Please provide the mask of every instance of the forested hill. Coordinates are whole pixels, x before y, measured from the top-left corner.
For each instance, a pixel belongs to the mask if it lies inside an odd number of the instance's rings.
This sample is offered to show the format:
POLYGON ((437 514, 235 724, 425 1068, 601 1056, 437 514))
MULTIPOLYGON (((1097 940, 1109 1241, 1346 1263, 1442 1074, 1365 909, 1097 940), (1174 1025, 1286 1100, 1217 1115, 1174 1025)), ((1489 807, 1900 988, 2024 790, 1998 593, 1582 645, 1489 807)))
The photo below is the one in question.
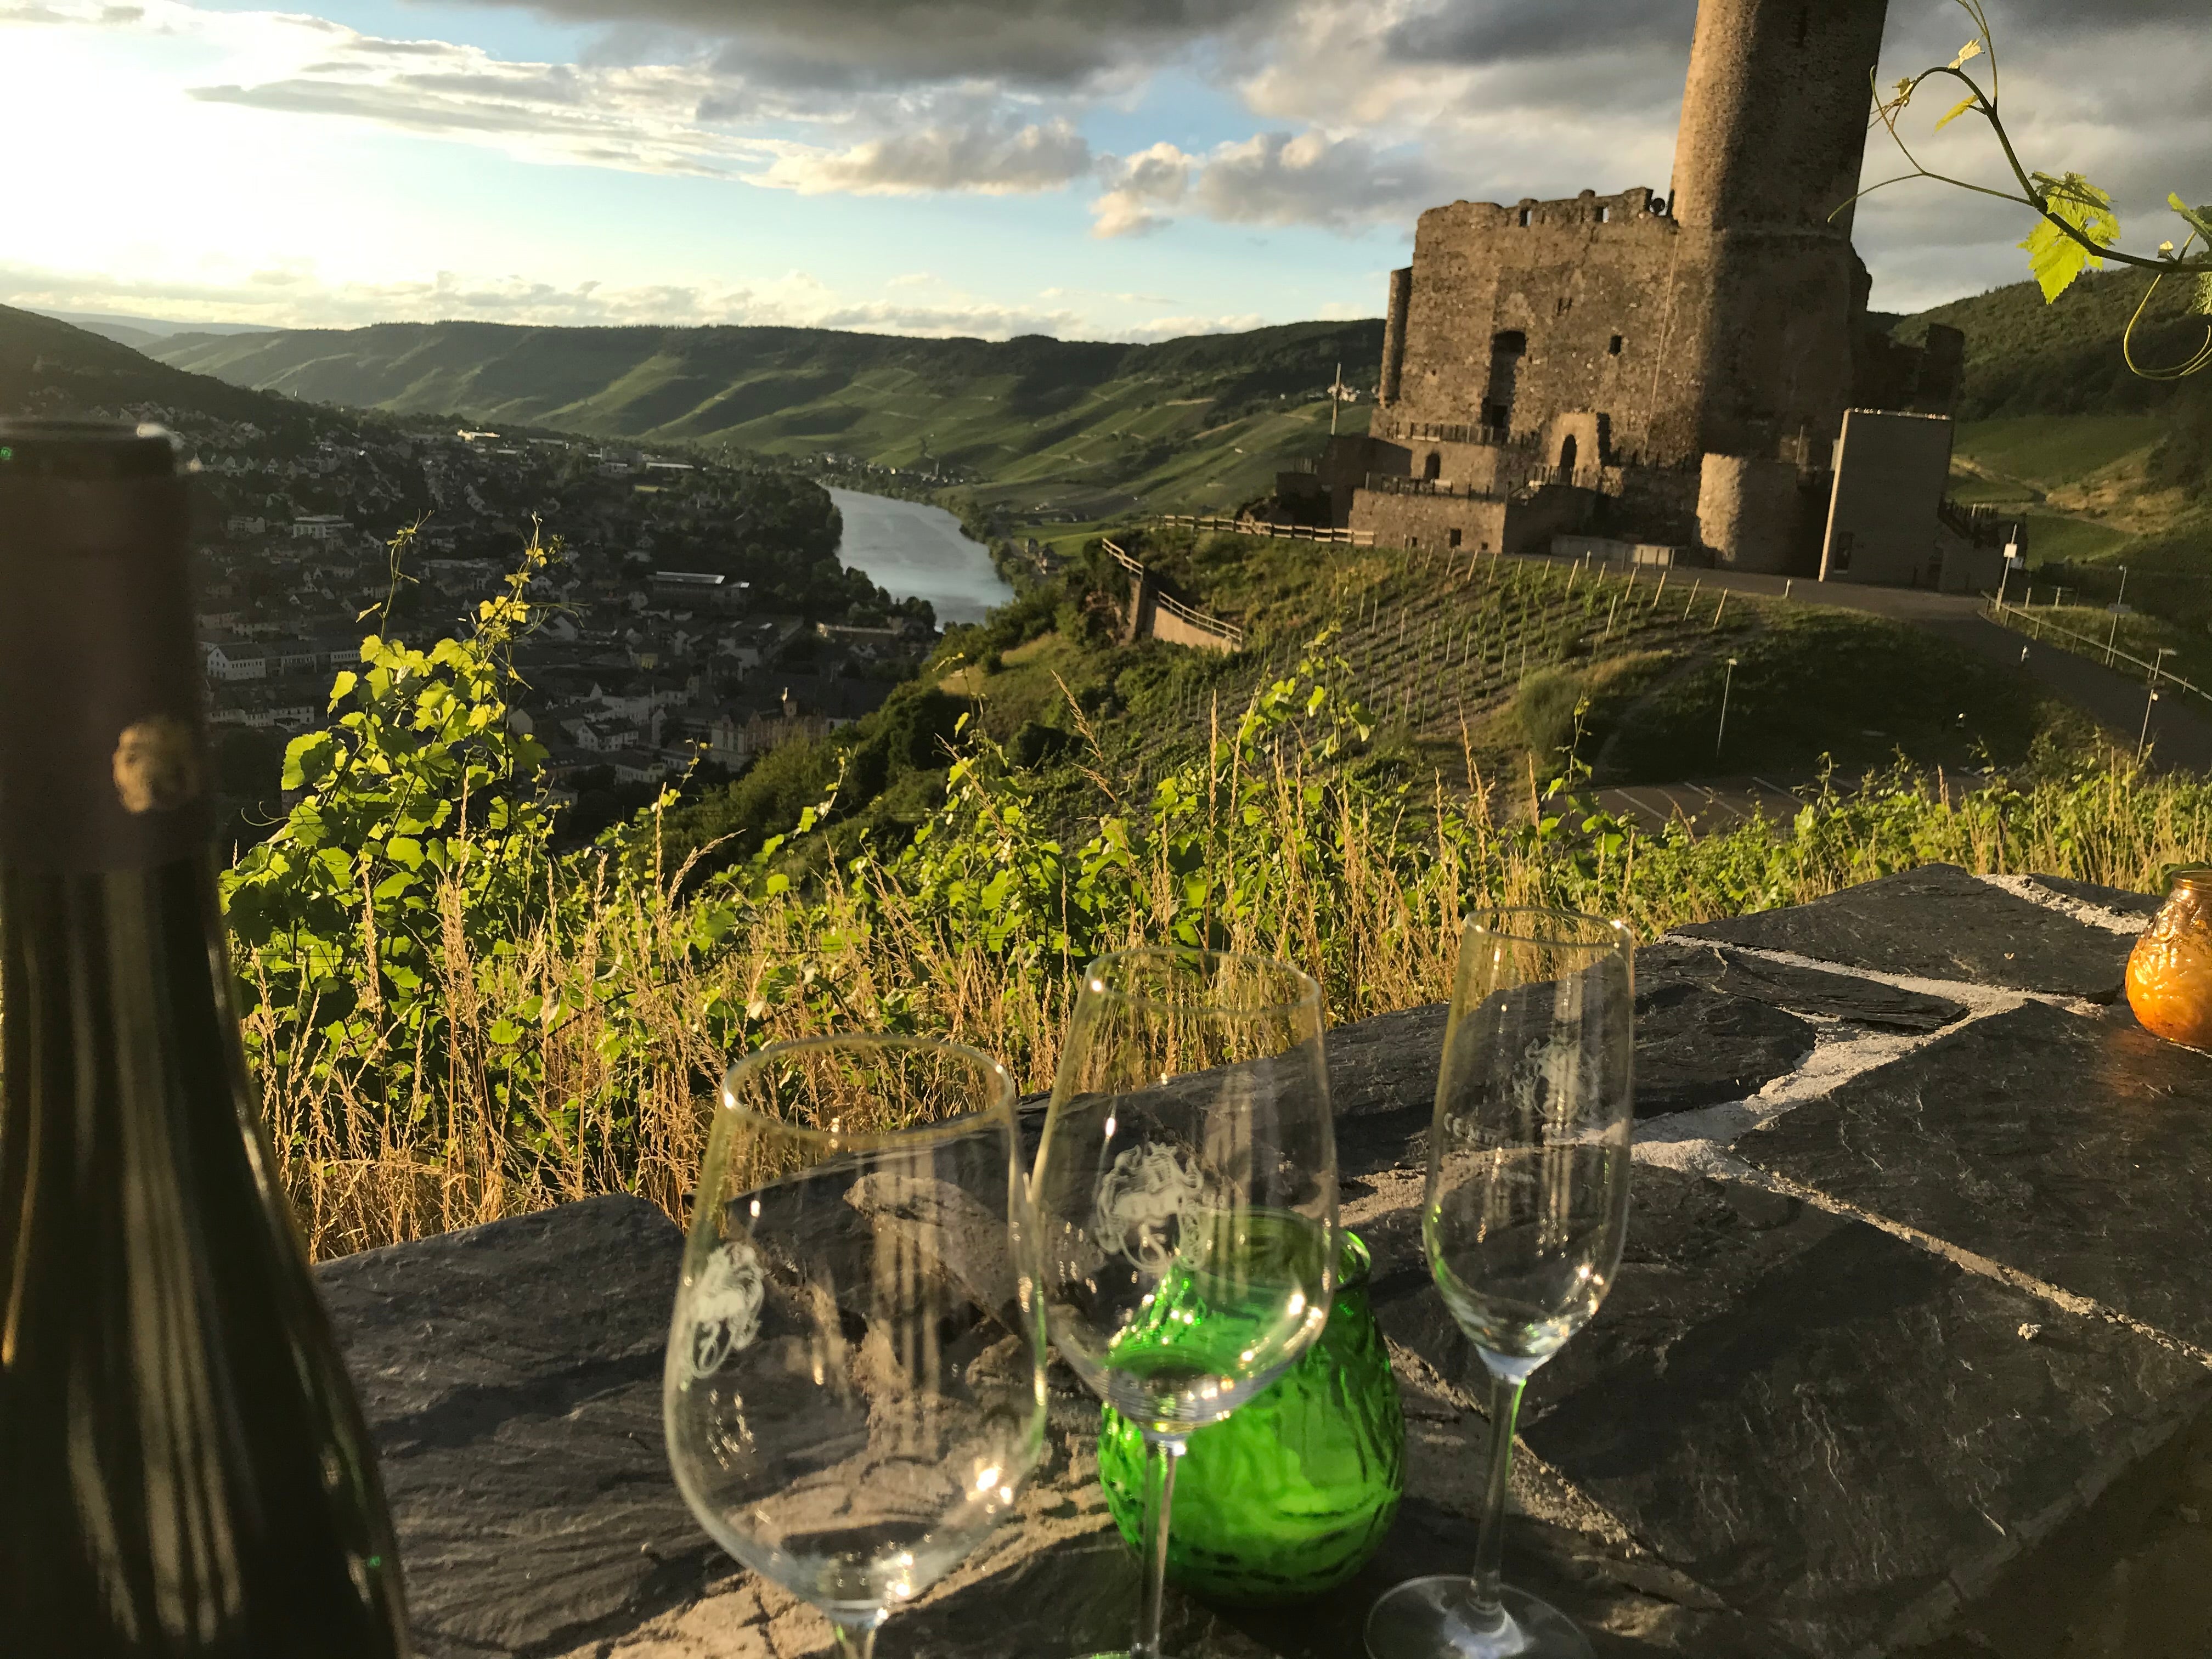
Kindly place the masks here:
MULTIPOLYGON (((1931 321, 1961 328, 1966 335, 1966 382, 1960 415, 1966 421, 2045 415, 2112 415, 2158 413, 2185 383, 2144 379, 2130 371, 2120 344, 2152 279, 2143 273, 2124 270, 2087 275, 2056 302, 2046 304, 2035 282, 2023 282, 1934 308, 1899 322, 1893 331, 1901 338, 1917 341, 1931 321)), ((2211 319, 2189 315, 2192 283, 2184 279, 2162 284, 2135 337, 2136 360, 2149 368, 2185 362, 2204 346, 2211 319)))
POLYGON ((252 425, 276 439, 303 441, 348 423, 328 410, 160 362, 125 344, 55 319, 0 306, 0 416, 102 416, 151 419, 188 428, 208 421, 252 425))
POLYGON ((879 464, 906 465, 927 454, 989 477, 1073 422, 1088 428, 1103 410, 1184 410, 1156 422, 1164 436, 1203 410, 1209 423, 1322 393, 1341 362, 1347 384, 1371 389, 1379 369, 1382 322, 1308 323, 1142 346, 1028 337, 1000 343, 915 338, 793 328, 538 328, 467 322, 381 325, 347 331, 295 331, 225 337, 181 335, 149 347, 167 362, 245 385, 330 403, 404 412, 435 411, 630 439, 717 441, 768 453, 848 452, 879 464))

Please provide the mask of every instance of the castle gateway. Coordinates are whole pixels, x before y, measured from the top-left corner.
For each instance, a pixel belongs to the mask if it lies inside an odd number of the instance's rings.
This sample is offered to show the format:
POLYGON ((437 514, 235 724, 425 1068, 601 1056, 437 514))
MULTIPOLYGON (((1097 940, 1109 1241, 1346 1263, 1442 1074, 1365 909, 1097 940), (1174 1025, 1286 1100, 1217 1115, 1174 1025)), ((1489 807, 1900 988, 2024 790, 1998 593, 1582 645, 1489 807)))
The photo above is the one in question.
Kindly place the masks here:
POLYGON ((1278 495, 1299 517, 1373 532, 1379 544, 1514 552, 1546 550, 1554 534, 1580 531, 1707 550, 1717 562, 1742 570, 1817 573, 1832 496, 1833 457, 1847 408, 1948 414, 1957 397, 1964 337, 1935 327, 1924 349, 1905 348, 1868 324, 1869 275, 1851 246, 1849 199, 1858 187, 1887 0, 1702 0, 1669 198, 1645 190, 1508 206, 1458 202, 1419 216, 1412 266, 1392 273, 1378 405, 1369 435, 1334 438, 1313 471, 1282 475, 1278 495))

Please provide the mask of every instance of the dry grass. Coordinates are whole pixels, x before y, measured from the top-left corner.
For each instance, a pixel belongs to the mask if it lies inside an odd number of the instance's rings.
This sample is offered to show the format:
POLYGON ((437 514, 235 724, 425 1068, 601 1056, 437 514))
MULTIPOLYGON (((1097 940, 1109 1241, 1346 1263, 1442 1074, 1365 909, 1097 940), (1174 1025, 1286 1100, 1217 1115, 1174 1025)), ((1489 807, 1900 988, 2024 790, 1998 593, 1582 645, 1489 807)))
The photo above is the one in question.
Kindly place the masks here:
MULTIPOLYGON (((2135 889, 2155 889, 2166 866, 2202 857, 2212 827, 2212 793, 2203 781, 2109 771, 1945 801, 1905 779, 1810 810, 1793 826, 1757 825, 1699 840, 1566 816, 1548 832, 1443 794, 1411 804, 1354 790, 1322 789, 1295 756, 1253 775, 1222 776, 1189 810, 1185 839, 1152 835, 1110 883, 1040 857, 1013 799, 982 789, 932 861, 860 861, 807 889, 745 900, 714 948, 697 948, 702 906, 729 903, 728 895, 684 893, 680 871, 624 884, 600 863, 568 901, 517 932, 511 951, 473 960, 458 915, 445 914, 440 1041, 392 1039, 350 1066, 265 1073, 265 1106, 313 1253, 327 1257, 617 1190, 640 1194, 681 1220, 702 1159, 710 1091, 733 1049, 834 1030, 940 1032, 1000 1056, 1027 1091, 1049 1086, 1077 969, 1096 951, 1167 940, 1198 924, 1212 945, 1283 957, 1316 973, 1338 1024, 1446 996, 1459 916, 1475 903, 1558 904, 1626 917, 1644 939, 1688 921, 1808 899, 1913 865, 1945 860, 1988 872, 2045 871, 2135 889), (494 1040, 496 1018, 533 997, 553 1012, 515 1044, 494 1040), (1080 915, 1094 901, 1107 905, 1103 924, 1080 915)), ((286 1037, 264 1005, 247 1022, 264 1054, 286 1037)))

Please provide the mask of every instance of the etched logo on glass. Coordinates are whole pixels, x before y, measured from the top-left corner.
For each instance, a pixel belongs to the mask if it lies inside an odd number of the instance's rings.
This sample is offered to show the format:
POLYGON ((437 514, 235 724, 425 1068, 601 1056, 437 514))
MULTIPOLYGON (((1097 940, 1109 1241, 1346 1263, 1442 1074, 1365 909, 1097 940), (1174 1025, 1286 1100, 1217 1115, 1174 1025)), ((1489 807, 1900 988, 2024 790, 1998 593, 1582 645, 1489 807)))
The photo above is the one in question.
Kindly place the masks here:
POLYGON ((758 1334, 764 1299, 764 1278, 757 1252, 744 1240, 732 1240, 714 1250, 693 1291, 690 1340, 684 1361, 694 1381, 714 1374, 735 1354, 749 1346, 758 1334))
POLYGON ((1097 1236, 1103 1248, 1118 1251, 1142 1271, 1160 1273, 1176 1259, 1182 1243, 1187 1214, 1206 1203, 1208 1183, 1205 1172, 1189 1155, 1172 1146, 1153 1142, 1125 1149, 1101 1179, 1096 1203, 1097 1236))

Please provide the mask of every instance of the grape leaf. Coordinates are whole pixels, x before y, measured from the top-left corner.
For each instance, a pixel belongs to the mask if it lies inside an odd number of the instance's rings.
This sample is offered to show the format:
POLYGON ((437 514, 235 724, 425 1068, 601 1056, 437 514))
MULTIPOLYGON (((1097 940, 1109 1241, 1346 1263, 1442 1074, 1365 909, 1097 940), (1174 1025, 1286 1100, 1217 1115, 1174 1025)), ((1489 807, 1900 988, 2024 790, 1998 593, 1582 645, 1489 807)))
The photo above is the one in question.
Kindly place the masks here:
POLYGON ((2031 267, 2048 302, 2054 301, 2090 266, 2103 267, 2103 260, 2052 220, 2062 221, 2097 247, 2109 246, 2119 238, 2120 228, 2108 194, 2077 173, 2069 173, 2058 179, 2039 172, 2033 176, 2047 216, 2019 246, 2029 253, 2031 267))
POLYGON ((1974 96, 1971 95, 1962 100, 1937 121, 1933 131, 1939 132, 1958 117, 1974 108, 1977 101, 1974 96))
POLYGON ((2212 206, 2192 208, 2176 194, 2169 193, 2169 204, 2172 210, 2185 220, 2197 234, 2203 238, 2209 246, 2212 246, 2212 206))

